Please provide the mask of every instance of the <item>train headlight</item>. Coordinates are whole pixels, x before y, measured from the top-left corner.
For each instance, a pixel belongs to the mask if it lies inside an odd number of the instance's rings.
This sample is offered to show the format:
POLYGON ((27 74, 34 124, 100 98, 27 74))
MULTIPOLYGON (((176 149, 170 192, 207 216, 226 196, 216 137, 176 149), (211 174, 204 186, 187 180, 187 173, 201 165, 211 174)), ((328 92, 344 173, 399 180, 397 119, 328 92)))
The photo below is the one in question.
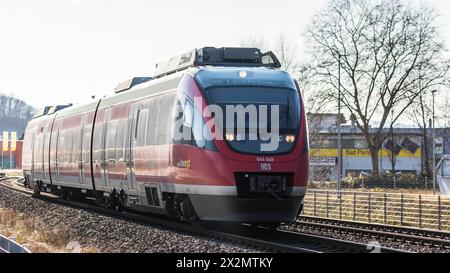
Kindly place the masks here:
POLYGON ((239 77, 242 78, 246 78, 247 76, 247 72, 245 71, 240 71, 239 73, 239 77))
POLYGON ((234 141, 235 137, 233 133, 227 133, 225 136, 226 140, 229 141, 234 141))
POLYGON ((291 143, 295 142, 296 137, 293 135, 286 135, 285 138, 286 142, 291 143))

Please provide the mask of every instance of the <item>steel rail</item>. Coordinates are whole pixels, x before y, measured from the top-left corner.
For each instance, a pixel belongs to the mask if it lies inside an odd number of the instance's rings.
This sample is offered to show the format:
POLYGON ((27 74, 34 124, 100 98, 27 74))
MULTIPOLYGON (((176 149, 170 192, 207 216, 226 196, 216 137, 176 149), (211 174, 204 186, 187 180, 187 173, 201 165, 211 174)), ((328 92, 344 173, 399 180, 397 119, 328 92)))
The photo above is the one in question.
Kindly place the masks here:
POLYGON ((310 226, 310 227, 331 229, 343 232, 349 232, 363 234, 376 235, 394 239, 401 241, 406 241, 435 246, 450 248, 450 233, 446 232, 427 229, 399 226, 388 225, 376 223, 369 223, 347 220, 342 220, 300 215, 295 225, 300 226, 310 226))
MULTIPOLYGON (((372 250, 366 244, 350 241, 336 239, 303 233, 249 226, 242 225, 238 226, 234 225, 221 224, 212 228, 206 228, 199 226, 183 223, 162 217, 139 214, 126 211, 116 211, 88 203, 65 200, 53 195, 42 192, 41 195, 34 195, 33 191, 24 188, 22 184, 16 183, 21 179, 8 177, 0 179, 0 185, 9 189, 32 196, 38 199, 63 205, 78 209, 82 209, 101 214, 140 223, 149 224, 184 232, 219 239, 226 242, 232 242, 272 252, 305 253, 337 253, 346 252, 367 253, 372 250)), ((383 253, 406 252, 401 250, 383 247, 378 250, 383 253)))

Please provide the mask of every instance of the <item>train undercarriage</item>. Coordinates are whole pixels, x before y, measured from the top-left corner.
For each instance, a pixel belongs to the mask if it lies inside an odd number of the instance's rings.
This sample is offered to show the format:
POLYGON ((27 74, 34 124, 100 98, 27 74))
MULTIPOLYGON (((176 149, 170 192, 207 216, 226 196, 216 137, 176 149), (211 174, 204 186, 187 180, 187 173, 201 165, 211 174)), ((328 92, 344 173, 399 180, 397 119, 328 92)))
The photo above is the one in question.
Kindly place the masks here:
MULTIPOLYGON (((35 180, 30 184, 30 179, 27 175, 23 186, 34 190, 35 195, 39 195, 42 193, 47 193, 55 195, 64 200, 80 202, 88 202, 115 211, 128 211, 138 213, 163 215, 188 223, 205 227, 210 227, 218 225, 220 223, 235 223, 239 224, 246 223, 253 226, 261 226, 269 228, 276 228, 281 224, 291 221, 237 221, 230 219, 229 220, 201 219, 198 215, 191 201, 192 197, 186 194, 163 192, 161 203, 161 207, 156 209, 148 206, 137 205, 129 200, 130 199, 123 189, 114 189, 110 192, 101 192, 90 190, 59 186, 47 184, 40 180, 35 180)), ((299 203, 300 207, 294 208, 300 212, 302 207, 301 201, 294 199, 292 202, 286 203, 286 208, 292 207, 292 203, 299 203)), ((237 215, 236 211, 230 211, 230 215, 237 215)), ((266 203, 266 200, 260 200, 259 204, 266 203)))

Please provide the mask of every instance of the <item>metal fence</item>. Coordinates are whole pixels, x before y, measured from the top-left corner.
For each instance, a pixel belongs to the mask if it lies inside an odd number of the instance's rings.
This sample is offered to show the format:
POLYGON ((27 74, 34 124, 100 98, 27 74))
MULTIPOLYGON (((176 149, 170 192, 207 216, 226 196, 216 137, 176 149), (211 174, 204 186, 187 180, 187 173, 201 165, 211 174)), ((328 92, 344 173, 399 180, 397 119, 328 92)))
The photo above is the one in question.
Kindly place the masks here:
MULTIPOLYGON (((349 181, 342 180, 340 185, 341 189, 351 190, 366 189, 410 189, 433 190, 433 183, 426 178, 422 180, 406 180, 398 179, 394 178, 388 179, 382 178, 378 179, 374 178, 367 179, 363 178, 357 180, 349 181)), ((333 181, 310 181, 308 187, 311 189, 327 189, 332 190, 337 188, 337 182, 333 181)))
POLYGON ((31 253, 30 249, 29 251, 26 245, 21 245, 16 242, 14 238, 8 238, 2 235, 0 235, 0 253, 31 253))
POLYGON ((450 231, 450 198, 437 195, 406 194, 400 193, 367 192, 349 191, 320 190, 308 190, 304 202, 303 215, 343 220, 349 220, 361 222, 386 224, 391 225, 414 227, 450 231))

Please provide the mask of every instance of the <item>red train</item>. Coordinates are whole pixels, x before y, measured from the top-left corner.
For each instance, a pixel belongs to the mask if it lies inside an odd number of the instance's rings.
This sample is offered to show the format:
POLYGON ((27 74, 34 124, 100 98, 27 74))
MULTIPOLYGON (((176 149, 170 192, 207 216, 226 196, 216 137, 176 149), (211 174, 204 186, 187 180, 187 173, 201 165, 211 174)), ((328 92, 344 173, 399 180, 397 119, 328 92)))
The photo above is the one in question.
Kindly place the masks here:
POLYGON ((23 152, 23 167, 26 183, 38 193, 47 192, 58 194, 63 198, 88 198, 113 209, 125 208, 144 212, 164 214, 190 221, 196 220, 278 224, 295 220, 307 187, 308 175, 308 148, 307 125, 303 103, 297 82, 287 73, 279 69, 279 62, 271 52, 263 54, 257 48, 202 48, 171 59, 167 62, 158 65, 156 75, 151 78, 135 78, 119 85, 113 95, 79 106, 66 106, 48 107, 37 113, 26 129, 23 152), (260 114, 255 122, 251 117, 252 104, 257 109, 278 109, 278 113, 270 111, 265 119, 260 114), (229 106, 244 109, 244 116, 226 112, 229 106), (277 132, 276 140, 261 137, 262 128, 269 134, 277 132), (260 149, 272 143, 273 149, 260 149), (219 110, 223 110, 227 113, 219 116, 219 110), (213 104, 217 113, 209 109, 213 104), (259 137, 252 138, 252 131, 259 137))

